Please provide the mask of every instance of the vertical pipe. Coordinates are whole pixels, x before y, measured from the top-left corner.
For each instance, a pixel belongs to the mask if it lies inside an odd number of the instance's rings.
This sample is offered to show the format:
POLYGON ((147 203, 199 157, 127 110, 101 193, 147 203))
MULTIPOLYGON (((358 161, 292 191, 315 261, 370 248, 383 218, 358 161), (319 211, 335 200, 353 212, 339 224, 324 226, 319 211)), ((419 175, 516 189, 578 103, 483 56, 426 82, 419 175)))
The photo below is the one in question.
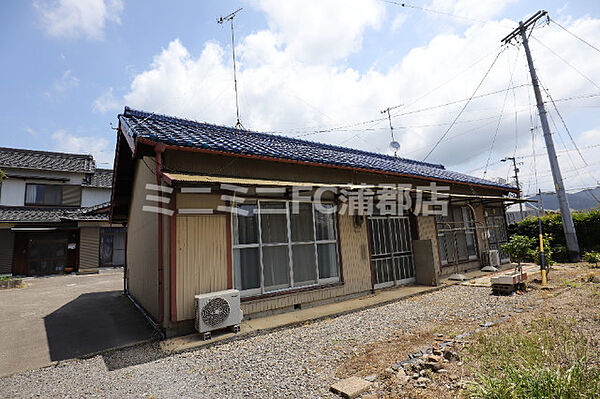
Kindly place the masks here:
MULTIPOLYGON (((160 211, 158 214, 158 239, 157 243, 158 255, 157 269, 158 291, 158 323, 161 328, 163 328, 164 312, 164 297, 163 274, 163 216, 160 211)), ((154 147, 156 158, 156 182, 159 187, 162 183, 161 173, 162 165, 162 157, 165 148, 164 144, 158 144, 154 147)), ((158 207, 162 209, 162 203, 158 201, 158 207)))
POLYGON ((175 189, 172 194, 172 198, 170 204, 173 213, 169 218, 170 225, 169 226, 169 272, 170 294, 170 319, 173 323, 177 321, 177 242, 177 195, 175 189))

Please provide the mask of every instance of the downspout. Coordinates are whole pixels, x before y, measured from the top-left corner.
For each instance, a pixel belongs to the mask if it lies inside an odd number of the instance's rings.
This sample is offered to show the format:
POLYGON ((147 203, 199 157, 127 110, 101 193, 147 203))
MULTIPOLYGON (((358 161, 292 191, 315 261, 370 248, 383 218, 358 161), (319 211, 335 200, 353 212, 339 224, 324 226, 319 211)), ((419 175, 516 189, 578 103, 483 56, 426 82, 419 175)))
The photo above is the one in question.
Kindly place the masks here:
MULTIPOLYGON (((162 212, 158 212, 158 261, 157 265, 158 293, 158 324, 161 328, 163 327, 164 313, 164 295, 163 272, 163 217, 162 212)), ((162 185, 161 171, 162 167, 162 155, 165 149, 165 144, 159 143, 154 147, 156 158, 156 182, 158 186, 162 185)), ((162 209, 162 203, 158 202, 159 209, 162 209)))

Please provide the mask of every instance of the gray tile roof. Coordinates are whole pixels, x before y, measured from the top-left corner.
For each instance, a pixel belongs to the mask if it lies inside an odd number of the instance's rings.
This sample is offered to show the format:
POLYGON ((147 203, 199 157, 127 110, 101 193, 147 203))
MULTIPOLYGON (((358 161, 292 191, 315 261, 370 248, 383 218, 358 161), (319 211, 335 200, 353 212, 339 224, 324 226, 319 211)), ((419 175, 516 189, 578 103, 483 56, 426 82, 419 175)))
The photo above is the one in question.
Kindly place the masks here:
POLYGON ((72 154, 55 152, 39 151, 0 147, 0 168, 32 169, 37 170, 47 170, 69 172, 94 173, 95 168, 95 163, 92 155, 78 154, 72 154))
POLYGON ((438 180, 485 186, 515 191, 515 187, 448 170, 442 165, 429 163, 348 148, 275 135, 241 130, 130 109, 127 106, 120 120, 131 137, 142 138, 175 146, 190 147, 234 154, 240 154, 330 166, 367 170, 382 173, 393 173, 438 180))
POLYGON ((113 172, 112 169, 96 169, 93 175, 91 175, 89 182, 83 182, 83 186, 89 187, 104 188, 108 188, 112 187, 113 172))
POLYGON ((59 223, 66 220, 77 221, 77 220, 100 221, 108 221, 108 209, 111 203, 103 203, 95 206, 80 208, 63 208, 59 207, 55 208, 8 206, 0 206, 0 222, 11 223, 17 223, 21 222, 30 223, 59 223))

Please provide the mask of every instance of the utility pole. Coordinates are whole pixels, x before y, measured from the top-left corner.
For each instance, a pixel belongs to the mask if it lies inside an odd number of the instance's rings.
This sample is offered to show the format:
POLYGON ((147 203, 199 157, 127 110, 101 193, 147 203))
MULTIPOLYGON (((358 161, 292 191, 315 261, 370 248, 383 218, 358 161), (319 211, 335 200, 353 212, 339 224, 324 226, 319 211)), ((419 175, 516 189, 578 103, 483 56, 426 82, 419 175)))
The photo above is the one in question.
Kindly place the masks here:
MULTIPOLYGON (((518 177, 519 168, 517 166, 516 158, 514 157, 507 157, 503 159, 502 158, 501 162, 505 162, 509 160, 511 160, 513 164, 514 172, 515 173, 513 177, 515 178, 516 184, 517 187, 519 191, 518 198, 522 197, 521 196, 521 188, 518 177)), ((523 219, 524 221, 523 206, 522 202, 519 202, 520 216, 522 221, 523 219)))
POLYGON ((233 60, 234 84, 235 95, 236 107, 236 113, 237 121, 235 127, 237 129, 246 130, 242 124, 240 120, 239 103, 238 96, 236 64, 235 48, 234 31, 234 27, 233 20, 235 16, 243 8, 239 8, 239 9, 224 17, 217 18, 217 23, 222 24, 226 21, 230 21, 231 31, 232 52, 233 60))
POLYGON ((541 94, 537 75, 533 63, 528 41, 527 29, 532 26, 541 18, 547 15, 547 11, 540 10, 524 22, 520 21, 519 26, 503 39, 502 43, 506 44, 518 36, 521 37, 526 55, 540 119, 550 164, 551 170, 560 208, 568 255, 570 261, 577 261, 580 259, 578 242, 572 217, 565 190, 562 176, 558 162, 553 140, 548 123, 547 114, 541 94))

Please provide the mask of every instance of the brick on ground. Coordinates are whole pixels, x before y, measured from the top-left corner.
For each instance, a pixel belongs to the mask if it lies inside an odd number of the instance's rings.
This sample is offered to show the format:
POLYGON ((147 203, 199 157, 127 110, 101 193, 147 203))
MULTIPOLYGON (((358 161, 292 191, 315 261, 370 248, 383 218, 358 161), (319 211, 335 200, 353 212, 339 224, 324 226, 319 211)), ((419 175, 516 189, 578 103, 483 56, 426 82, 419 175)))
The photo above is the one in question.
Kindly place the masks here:
POLYGON ((371 383, 361 378, 355 376, 337 382, 332 385, 330 389, 331 391, 344 397, 350 399, 356 398, 358 396, 369 389, 371 383))

